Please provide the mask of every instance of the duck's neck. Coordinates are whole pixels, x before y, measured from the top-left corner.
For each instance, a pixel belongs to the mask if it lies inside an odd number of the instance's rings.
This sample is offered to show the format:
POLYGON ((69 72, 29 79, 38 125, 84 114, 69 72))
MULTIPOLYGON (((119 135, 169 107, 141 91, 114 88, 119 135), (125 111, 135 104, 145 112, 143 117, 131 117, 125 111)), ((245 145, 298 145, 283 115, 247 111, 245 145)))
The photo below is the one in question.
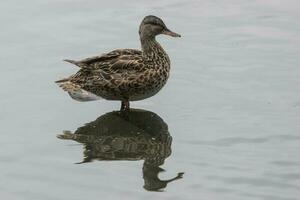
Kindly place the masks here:
POLYGON ((167 54, 162 47, 155 39, 155 37, 141 37, 140 40, 141 40, 141 44, 142 48, 143 56, 144 57, 151 60, 156 60, 165 59, 169 64, 169 58, 167 54))

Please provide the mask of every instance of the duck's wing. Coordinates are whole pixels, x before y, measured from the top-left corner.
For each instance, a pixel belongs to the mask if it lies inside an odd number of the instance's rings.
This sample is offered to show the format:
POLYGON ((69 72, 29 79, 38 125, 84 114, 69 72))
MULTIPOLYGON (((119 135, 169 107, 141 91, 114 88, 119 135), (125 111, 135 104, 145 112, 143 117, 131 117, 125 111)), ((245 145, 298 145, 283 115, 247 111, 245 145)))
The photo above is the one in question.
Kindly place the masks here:
POLYGON ((77 73, 73 75, 68 78, 56 81, 57 84, 64 90, 68 92, 71 97, 75 100, 80 101, 90 101, 99 100, 101 95, 98 90, 102 90, 111 91, 118 93, 122 91, 128 91, 134 87, 138 88, 143 86, 143 82, 138 80, 144 73, 139 71, 133 70, 127 70, 122 72, 108 73, 101 69, 95 70, 80 69, 77 73))
POLYGON ((76 61, 76 65, 80 66, 81 68, 77 73, 73 75, 68 78, 56 81, 64 90, 69 92, 70 96, 74 99, 84 101, 96 100, 94 94, 98 94, 97 90, 105 89, 109 88, 114 90, 118 90, 118 88, 126 88, 133 84, 138 85, 142 84, 141 82, 137 83, 137 80, 141 74, 145 71, 147 67, 143 61, 142 52, 138 50, 126 49, 116 50, 104 55, 97 57, 88 58, 80 61, 76 61))
MULTIPOLYGON (((102 62, 93 62, 94 66, 91 66, 87 68, 81 68, 78 72, 66 79, 76 84, 80 85, 84 88, 92 87, 98 85, 98 86, 103 85, 109 85, 111 86, 118 85, 122 82, 127 82, 135 79, 141 74, 145 72, 145 70, 149 70, 145 64, 141 55, 121 55, 116 59, 112 60, 110 58, 109 63, 101 61, 102 62)), ((65 82, 65 79, 61 80, 65 82)))
MULTIPOLYGON (((132 49, 118 49, 108 53, 97 56, 86 58, 78 61, 70 60, 63 60, 65 61, 76 65, 80 67, 80 68, 84 68, 93 70, 98 69, 102 69, 107 70, 105 69, 109 68, 116 63, 116 65, 120 65, 121 60, 133 60, 137 59, 141 57, 142 53, 140 50, 132 49)), ((123 64, 126 65, 126 63, 123 64)))

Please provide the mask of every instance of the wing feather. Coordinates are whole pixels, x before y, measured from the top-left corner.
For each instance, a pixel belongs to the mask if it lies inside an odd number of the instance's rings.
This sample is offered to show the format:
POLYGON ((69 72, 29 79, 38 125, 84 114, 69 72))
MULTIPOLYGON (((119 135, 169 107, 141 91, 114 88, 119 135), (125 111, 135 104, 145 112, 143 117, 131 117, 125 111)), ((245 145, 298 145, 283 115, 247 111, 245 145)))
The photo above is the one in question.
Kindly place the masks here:
POLYGON ((92 67, 97 66, 101 67, 101 64, 105 64, 104 65, 107 63, 113 62, 122 56, 128 57, 129 56, 140 55, 138 56, 142 55, 142 52, 140 50, 132 49, 118 49, 108 53, 97 56, 86 58, 75 62, 77 63, 81 63, 81 64, 86 66, 87 67, 92 67))

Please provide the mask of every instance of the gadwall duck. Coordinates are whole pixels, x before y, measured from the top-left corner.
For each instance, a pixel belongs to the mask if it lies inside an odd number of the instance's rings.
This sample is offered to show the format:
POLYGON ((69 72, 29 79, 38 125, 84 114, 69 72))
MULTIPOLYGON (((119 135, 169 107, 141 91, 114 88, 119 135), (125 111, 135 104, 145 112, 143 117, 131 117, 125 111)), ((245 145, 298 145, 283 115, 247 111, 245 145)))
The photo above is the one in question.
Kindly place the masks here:
POLYGON ((169 76, 170 66, 170 60, 167 54, 155 38, 158 34, 163 34, 175 37, 180 37, 180 35, 169 30, 160 18, 151 15, 144 18, 140 25, 139 32, 142 50, 130 49, 118 49, 102 55, 88 58, 79 61, 69 60, 64 61, 74 64, 80 68, 77 73, 67 78, 56 81, 59 86, 69 93, 72 98, 79 101, 90 101, 102 98, 109 100, 121 100, 121 110, 129 110, 129 101, 134 101, 146 99, 158 93, 165 84, 169 76))

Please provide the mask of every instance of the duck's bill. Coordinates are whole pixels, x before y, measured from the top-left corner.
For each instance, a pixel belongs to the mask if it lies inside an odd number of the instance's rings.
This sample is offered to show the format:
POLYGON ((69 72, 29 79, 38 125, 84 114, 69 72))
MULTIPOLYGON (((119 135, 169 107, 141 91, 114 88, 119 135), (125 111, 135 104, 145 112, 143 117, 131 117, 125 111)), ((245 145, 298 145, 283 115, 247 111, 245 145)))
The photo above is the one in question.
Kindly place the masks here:
POLYGON ((181 37, 181 35, 177 33, 173 32, 168 29, 165 30, 161 33, 167 35, 174 37, 181 37))

